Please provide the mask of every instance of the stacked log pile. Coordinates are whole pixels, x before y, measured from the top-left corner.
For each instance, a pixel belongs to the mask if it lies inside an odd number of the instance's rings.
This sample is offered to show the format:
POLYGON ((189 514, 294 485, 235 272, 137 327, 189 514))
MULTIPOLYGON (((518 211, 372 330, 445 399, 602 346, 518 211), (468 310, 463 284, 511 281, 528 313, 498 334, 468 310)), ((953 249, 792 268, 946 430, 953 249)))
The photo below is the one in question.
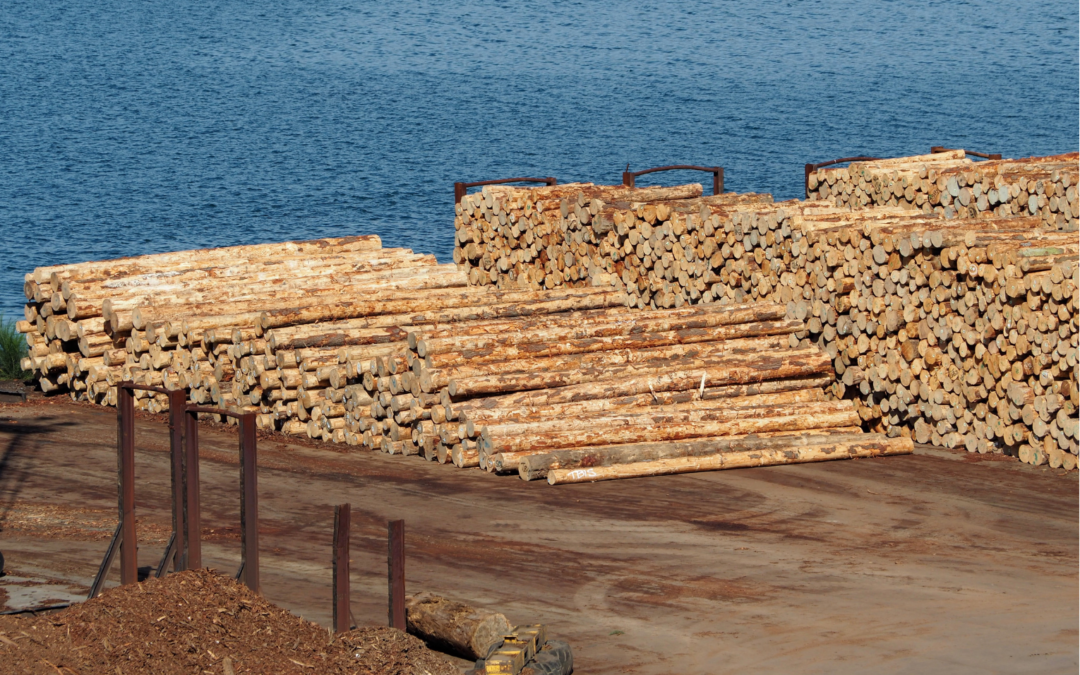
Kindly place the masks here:
POLYGON ((837 205, 858 208, 877 206, 895 206, 939 214, 946 218, 1038 216, 1044 229, 1076 233, 1080 208, 1077 198, 1078 154, 973 162, 962 149, 929 155, 852 163, 848 167, 819 169, 809 176, 807 194, 808 198, 829 200, 837 205))
MULTIPOLYGON (((110 404, 119 380, 188 391, 192 402, 257 413, 261 428, 429 459, 562 482, 740 466, 871 456, 910 451, 910 441, 861 432, 856 409, 850 401, 827 401, 823 387, 832 382, 830 358, 816 346, 800 346, 795 334, 806 330, 779 305, 731 304, 644 311, 627 307, 627 294, 612 287, 533 289, 467 288, 464 273, 401 249, 382 250, 377 239, 361 238, 174 254, 36 270, 27 279, 29 318, 21 326, 34 343, 46 346, 27 360, 46 380, 55 353, 70 361, 77 347, 89 352, 65 380, 54 382, 76 398, 110 404)), ((168 404, 163 394, 143 394, 136 398, 138 408, 160 412, 168 404)))
POLYGON ((920 442, 977 452, 1004 451, 1029 463, 1076 468, 1078 393, 1076 371, 1078 320, 1078 247, 1075 235, 1042 230, 1040 217, 987 218, 946 221, 927 216, 887 219, 863 219, 860 211, 841 218, 804 217, 799 227, 806 241, 793 265, 807 272, 808 283, 817 290, 813 301, 795 303, 794 314, 808 317, 805 341, 818 344, 833 357, 837 380, 832 393, 855 400, 866 426, 892 435, 910 435, 920 442))
MULTIPOLYGON (((773 202, 724 196, 730 203, 705 203, 690 190, 684 200, 671 193, 654 202, 603 202, 601 188, 563 185, 564 193, 551 188, 493 190, 463 199, 458 219, 459 259, 470 266, 470 277, 507 287, 540 280, 552 286, 610 282, 626 291, 631 305, 652 308, 757 300, 783 304, 789 318, 805 321, 806 328, 792 336, 793 344, 815 344, 831 355, 839 381, 829 388, 833 397, 855 400, 865 429, 978 452, 1007 452, 1031 463, 1074 468, 1077 454, 1077 291, 1075 235, 1048 228, 1047 212, 1015 216, 1011 206, 973 218, 897 204, 855 210, 834 201, 773 202), (501 222, 535 222, 539 213, 546 248, 557 255, 522 263, 522 239, 501 222), (571 273, 552 274, 551 260, 572 251, 571 273), (490 268, 485 261, 512 262, 490 268)), ((1029 167, 1024 175, 1036 194, 1052 191, 1059 211, 1075 201, 1075 155, 1070 163, 1032 162, 1047 174, 1044 181, 1029 167)), ((935 181, 944 163, 972 164, 959 156, 932 155, 935 181)))
MULTIPOLYGON (((168 253, 37 269, 26 276, 24 290, 28 300, 23 321, 17 324, 31 346, 23 368, 35 372, 43 392, 67 391, 74 399, 113 405, 116 400, 115 386, 120 380, 173 389, 189 388, 195 401, 258 410, 259 400, 243 400, 242 393, 252 393, 236 376, 253 352, 241 353, 233 332, 252 335, 261 310, 302 311, 310 305, 346 312, 352 299, 376 285, 382 293, 406 299, 436 288, 465 286, 466 278, 451 265, 438 265, 433 256, 417 255, 406 249, 382 249, 378 237, 364 236, 168 253)), ((164 394, 136 393, 137 407, 156 412, 168 404, 164 394)))
MULTIPOLYGON (((345 395, 359 411, 364 445, 379 445, 387 452, 420 455, 430 460, 501 473, 517 473, 526 480, 547 477, 550 484, 717 468, 909 453, 911 441, 861 432, 858 414, 850 401, 827 401, 823 387, 832 382, 830 358, 815 346, 791 347, 803 322, 785 319, 783 306, 756 304, 722 306, 716 303, 673 310, 641 310, 618 307, 544 316, 417 326, 408 337, 409 350, 397 362, 398 373, 376 375, 381 360, 376 357, 361 387, 345 395)), ((343 350, 341 357, 347 372, 364 368, 343 350)))
POLYGON ((354 302, 346 319, 333 308, 316 308, 316 319, 309 322, 290 311, 269 311, 262 313, 252 334, 234 330, 233 351, 244 355, 238 363, 242 397, 261 399, 265 408, 260 424, 295 434, 378 449, 396 441, 396 452, 405 452, 399 444, 410 438, 398 430, 419 421, 420 406, 433 404, 438 397, 420 395, 418 381, 410 370, 413 354, 409 345, 410 333, 425 327, 452 327, 466 325, 496 327, 515 320, 543 322, 555 316, 574 316, 583 311, 600 311, 623 304, 624 297, 612 288, 564 289, 553 291, 500 291, 492 289, 440 289, 409 298, 399 292, 394 300, 354 302))
POLYGON ((566 185, 529 189, 488 186, 481 192, 466 196, 456 208, 456 235, 455 262, 468 269, 470 284, 528 288, 578 287, 615 284, 630 293, 630 302, 640 307, 674 307, 713 299, 710 286, 717 280, 709 273, 717 262, 716 231, 736 213, 773 212, 771 195, 727 193, 703 198, 700 184, 661 188, 630 188, 584 184, 566 185))

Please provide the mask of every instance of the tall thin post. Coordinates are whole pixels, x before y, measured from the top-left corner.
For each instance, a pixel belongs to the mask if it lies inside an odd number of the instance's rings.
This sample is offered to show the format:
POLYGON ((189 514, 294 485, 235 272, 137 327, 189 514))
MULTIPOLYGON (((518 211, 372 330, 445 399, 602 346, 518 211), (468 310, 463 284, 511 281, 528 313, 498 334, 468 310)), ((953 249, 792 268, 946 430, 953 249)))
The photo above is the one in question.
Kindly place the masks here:
POLYGON ((389 609, 389 625, 402 631, 406 630, 405 600, 404 537, 404 520, 396 520, 388 522, 388 563, 389 609))
POLYGON ((172 490, 173 542, 174 550, 172 558, 174 572, 181 570, 186 544, 185 538, 184 445, 186 394, 185 390, 175 390, 168 393, 169 405, 170 453, 172 490))
POLYGON ((119 517, 121 528, 120 550, 121 568, 121 585, 136 583, 138 578, 137 542, 134 509, 134 399, 132 390, 119 385, 117 407, 118 431, 118 469, 119 517))
POLYGON ((200 499, 198 413, 189 411, 186 415, 185 426, 185 460, 184 465, 186 497, 184 501, 186 509, 185 524, 187 528, 186 539, 187 546, 181 569, 198 569, 202 567, 201 556, 201 514, 200 499))
POLYGON ((346 632, 351 629, 350 612, 350 547, 351 505, 347 503, 335 506, 333 558, 333 581, 334 593, 333 616, 334 630, 339 633, 346 632))
POLYGON ((240 416, 241 490, 241 523, 243 583, 254 592, 260 592, 259 570, 258 511, 256 445, 256 414, 248 413, 240 416))
POLYGON ((721 167, 717 167, 713 175, 713 195, 718 195, 724 193, 724 169, 721 167))

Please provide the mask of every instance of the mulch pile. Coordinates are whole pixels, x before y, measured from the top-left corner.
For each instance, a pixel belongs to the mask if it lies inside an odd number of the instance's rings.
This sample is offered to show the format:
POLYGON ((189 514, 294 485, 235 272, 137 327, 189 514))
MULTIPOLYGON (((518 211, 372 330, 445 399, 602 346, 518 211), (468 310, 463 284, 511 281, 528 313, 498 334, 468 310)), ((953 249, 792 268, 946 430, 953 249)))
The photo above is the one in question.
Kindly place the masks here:
POLYGON ((235 581, 207 570, 197 569, 110 590, 95 599, 52 614, 33 617, 0 616, 0 668, 3 672, 60 675, 208 673, 230 675, 243 673, 294 674, 457 675, 458 669, 412 636, 388 627, 362 627, 339 636, 270 603, 235 581))

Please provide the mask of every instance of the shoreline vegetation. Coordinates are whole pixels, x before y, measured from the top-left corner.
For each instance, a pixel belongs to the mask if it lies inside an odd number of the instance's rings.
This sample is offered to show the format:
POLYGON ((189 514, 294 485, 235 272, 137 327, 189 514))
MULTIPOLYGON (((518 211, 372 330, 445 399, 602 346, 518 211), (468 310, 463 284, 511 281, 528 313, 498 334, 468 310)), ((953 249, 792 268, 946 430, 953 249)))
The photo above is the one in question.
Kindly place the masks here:
POLYGON ((20 362, 27 354, 27 345, 25 337, 16 331, 15 322, 7 320, 4 316, 0 314, 0 380, 30 380, 31 373, 22 369, 20 362))

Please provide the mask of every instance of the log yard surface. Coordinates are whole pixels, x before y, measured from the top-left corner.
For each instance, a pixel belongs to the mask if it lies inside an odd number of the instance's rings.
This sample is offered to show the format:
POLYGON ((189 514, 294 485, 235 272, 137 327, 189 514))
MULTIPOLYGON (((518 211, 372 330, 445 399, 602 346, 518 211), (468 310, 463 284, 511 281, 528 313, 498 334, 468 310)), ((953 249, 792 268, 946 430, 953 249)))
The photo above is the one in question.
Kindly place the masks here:
MULTIPOLYGON (((322 625, 330 625, 333 503, 352 502, 353 612, 358 623, 386 623, 386 521, 405 519, 407 591, 439 591, 504 613, 513 621, 542 622, 573 645, 578 673, 911 672, 930 673, 1077 672, 1078 475, 999 456, 918 445, 912 455, 557 486, 513 480, 479 471, 458 472, 397 454, 344 452, 346 448, 272 435, 258 441, 263 593, 268 599, 322 625)), ((116 411, 59 399, 0 405, 0 540, 8 574, 0 580, 0 608, 17 608, 84 598, 116 523, 116 411)), ((237 436, 234 428, 207 425, 201 432, 204 553, 208 566, 232 573, 239 561, 237 436)), ((168 428, 162 416, 141 414, 137 423, 137 506, 142 566, 156 565, 169 531, 168 428)))

